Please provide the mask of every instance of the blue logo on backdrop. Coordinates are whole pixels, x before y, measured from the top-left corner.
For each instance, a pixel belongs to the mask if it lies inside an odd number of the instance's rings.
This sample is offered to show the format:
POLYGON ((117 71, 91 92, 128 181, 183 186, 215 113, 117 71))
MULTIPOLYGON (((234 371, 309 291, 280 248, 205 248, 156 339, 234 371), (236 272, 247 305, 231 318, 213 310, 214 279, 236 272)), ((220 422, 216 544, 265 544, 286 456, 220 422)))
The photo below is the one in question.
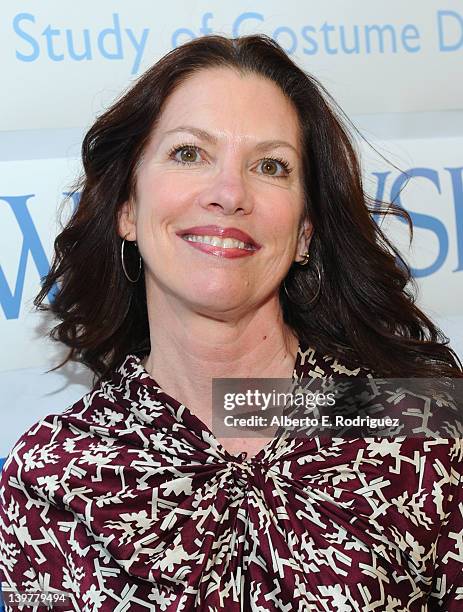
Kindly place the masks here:
MULTIPOLYGON (((437 192, 441 195, 441 185, 438 171, 431 168, 419 167, 410 169, 405 173, 400 173, 393 181, 389 194, 385 194, 386 182, 392 172, 379 172, 373 173, 377 180, 376 200, 391 200, 403 208, 401 192, 409 178, 420 178, 429 181, 437 192)), ((414 229, 420 228, 432 232, 436 237, 439 245, 437 255, 433 263, 425 268, 411 268, 413 275, 417 278, 425 277, 437 272, 443 265, 447 259, 449 248, 449 236, 445 225, 438 218, 428 214, 408 211, 412 219, 414 229)), ((452 188, 455 217, 457 254, 458 260, 457 267, 451 272, 458 272, 463 270, 463 167, 444 168, 450 175, 452 188)))
MULTIPOLYGON (((153 39, 153 32, 147 27, 137 31, 123 23, 119 13, 113 13, 107 26, 100 30, 93 28, 59 28, 49 23, 40 23, 33 13, 20 13, 14 16, 12 24, 14 32, 19 40, 15 53, 17 60, 24 62, 32 62, 42 58, 55 62, 70 61, 88 61, 96 59, 113 60, 131 60, 131 75, 138 73, 148 42, 153 39)), ((403 24, 379 23, 368 24, 314 23, 302 24, 297 30, 283 24, 273 29, 266 26, 266 16, 261 13, 249 11, 238 15, 231 25, 232 36, 239 36, 250 28, 262 28, 290 54, 299 53, 311 56, 319 54, 331 55, 346 54, 378 54, 417 53, 422 50, 423 43, 420 30, 416 24, 408 23, 403 24)), ((436 50, 440 52, 455 52, 463 49, 463 14, 450 10, 440 10, 435 13, 436 50)), ((171 34, 171 44, 173 48, 198 36, 215 33, 212 24, 214 13, 208 12, 199 16, 198 31, 184 27, 176 28, 171 34)), ((434 44, 434 39, 427 35, 426 41, 434 44)))
MULTIPOLYGON (((36 195, 34 193, 20 196, 8 196, 0 195, 0 202, 8 205, 15 218, 23 238, 18 265, 15 285, 13 291, 9 286, 5 275, 0 265, 0 302, 6 319, 19 319, 27 265, 30 254, 40 277, 45 276, 49 270, 49 263, 28 207, 28 201, 36 195)), ((71 201, 74 208, 78 203, 78 195, 74 194, 71 201)), ((52 301, 57 288, 48 293, 48 299, 52 301)))
MULTIPOLYGON (((22 234, 23 240, 14 289, 10 288, 0 265, 0 302, 6 319, 18 319, 20 311, 27 265, 30 254, 40 278, 48 273, 49 263, 28 207, 35 193, 17 196, 0 195, 0 202, 9 207, 16 220, 22 234)), ((430 188, 441 194, 441 179, 437 170, 425 167, 418 167, 392 177, 390 171, 372 173, 376 181, 376 200, 393 201, 404 208, 401 191, 409 177, 424 179, 430 183, 430 188), (387 188, 387 182, 392 180, 391 186, 387 188)), ((443 266, 448 256, 450 244, 448 231, 443 222, 434 215, 409 211, 413 221, 414 227, 429 231, 437 238, 438 246, 436 257, 432 264, 424 268, 411 268, 415 278, 425 277, 435 273, 443 266)), ((453 196, 456 232, 457 267, 452 272, 463 271, 463 167, 449 168, 443 168, 450 179, 453 196)), ((72 207, 77 206, 79 197, 76 193, 72 199, 72 207)), ((50 291, 48 298, 53 299, 54 291, 50 291)))
POLYGON ((131 74, 137 74, 142 59, 149 33, 149 29, 145 28, 138 34, 130 28, 122 28, 118 13, 113 14, 111 27, 107 27, 98 33, 86 28, 77 32, 70 28, 63 29, 55 28, 48 24, 41 32, 37 32, 35 27, 36 21, 35 16, 29 13, 20 13, 14 17, 13 26, 14 31, 23 42, 23 50, 16 50, 17 59, 24 62, 32 62, 43 56, 55 62, 60 62, 68 59, 76 61, 91 60, 99 56, 107 60, 122 60, 130 53, 133 58, 131 74))

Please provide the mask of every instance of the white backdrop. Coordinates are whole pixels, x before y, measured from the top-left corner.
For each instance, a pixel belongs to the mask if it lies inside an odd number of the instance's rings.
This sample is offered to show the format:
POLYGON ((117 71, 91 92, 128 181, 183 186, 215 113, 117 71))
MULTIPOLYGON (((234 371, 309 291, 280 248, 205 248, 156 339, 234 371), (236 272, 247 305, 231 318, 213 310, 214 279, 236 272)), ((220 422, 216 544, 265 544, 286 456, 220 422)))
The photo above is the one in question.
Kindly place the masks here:
POLYGON ((388 223, 388 232, 402 248, 417 274, 420 289, 419 302, 450 336, 454 347, 463 355, 463 111, 463 84, 461 73, 463 50, 463 1, 452 0, 402 3, 397 0, 325 0, 321 2, 244 2, 226 3, 178 0, 168 5, 145 0, 129 4, 115 0, 82 1, 75 5, 49 0, 37 4, 25 1, 3 3, 0 8, 0 53, 2 60, 2 95, 0 99, 0 332, 3 349, 0 356, 1 413, 0 456, 5 456, 20 434, 42 415, 61 411, 83 395, 90 383, 90 375, 82 368, 70 365, 55 374, 43 374, 63 357, 63 350, 43 338, 51 322, 31 311, 32 300, 39 290, 39 277, 47 271, 58 226, 57 209, 79 168, 78 151, 84 128, 92 123, 95 115, 148 66, 175 45, 207 32, 238 33, 264 32, 275 37, 301 66, 318 76, 378 150, 398 167, 391 166, 364 143, 360 143, 366 184, 369 192, 387 200, 396 196, 408 174, 413 177, 399 199, 415 220, 415 242, 408 252, 403 223, 388 223))
POLYGON ((0 51, 2 59, 2 84, 7 95, 0 98, 0 129, 27 129, 83 126, 90 123, 95 113, 133 79, 171 48, 206 33, 237 35, 259 32, 272 36, 306 69, 319 76, 349 113, 428 111, 459 108, 456 104, 463 96, 461 73, 463 49, 463 4, 461 0, 375 0, 310 0, 213 2, 204 0, 178 0, 169 3, 140 0, 130 3, 120 0, 82 0, 77 3, 43 0, 39 3, 6 0, 0 8, 0 51))

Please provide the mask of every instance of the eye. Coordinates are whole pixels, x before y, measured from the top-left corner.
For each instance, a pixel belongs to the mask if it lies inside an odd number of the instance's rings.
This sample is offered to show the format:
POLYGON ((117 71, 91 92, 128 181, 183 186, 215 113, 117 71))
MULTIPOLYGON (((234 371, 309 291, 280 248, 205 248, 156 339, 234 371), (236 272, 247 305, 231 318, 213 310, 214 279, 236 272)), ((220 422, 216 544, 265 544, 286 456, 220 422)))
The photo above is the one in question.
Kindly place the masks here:
POLYGON ((266 158, 261 160, 259 164, 262 174, 276 178, 283 178, 288 177, 292 170, 286 160, 279 158, 266 158))
POLYGON ((188 144, 184 144, 172 148, 169 152, 169 157, 174 161, 181 164, 194 164, 201 160, 199 148, 194 145, 188 144))

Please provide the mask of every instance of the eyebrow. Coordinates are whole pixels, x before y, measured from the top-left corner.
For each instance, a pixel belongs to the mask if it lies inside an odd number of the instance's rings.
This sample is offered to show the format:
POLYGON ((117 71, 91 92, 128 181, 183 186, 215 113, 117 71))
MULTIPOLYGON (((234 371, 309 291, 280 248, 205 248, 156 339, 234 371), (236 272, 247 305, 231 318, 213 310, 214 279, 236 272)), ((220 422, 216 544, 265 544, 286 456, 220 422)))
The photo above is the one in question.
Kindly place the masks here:
MULTIPOLYGON (((175 133, 190 133, 202 140, 213 144, 217 144, 217 138, 213 135, 205 130, 191 126, 186 125, 184 126, 179 126, 165 132, 165 136, 175 133)), ((258 151, 263 152, 271 149, 284 147, 292 149, 298 156, 300 154, 295 147, 287 141, 281 140, 268 140, 259 143, 254 147, 258 151)))

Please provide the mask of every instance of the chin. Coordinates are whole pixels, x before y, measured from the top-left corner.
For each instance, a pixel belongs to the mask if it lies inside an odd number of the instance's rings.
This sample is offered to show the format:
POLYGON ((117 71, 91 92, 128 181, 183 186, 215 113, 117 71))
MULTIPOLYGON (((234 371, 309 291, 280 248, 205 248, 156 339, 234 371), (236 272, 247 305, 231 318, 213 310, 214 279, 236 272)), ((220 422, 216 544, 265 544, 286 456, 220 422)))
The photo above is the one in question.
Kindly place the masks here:
POLYGON ((217 293, 203 293, 199 295, 191 296, 191 303, 197 311, 210 315, 224 313, 241 309, 243 306, 243 300, 236 293, 232 295, 228 290, 227 292, 217 293))
POLYGON ((224 314, 246 314, 264 301, 268 300, 273 294, 263 292, 261 287, 257 292, 257 282, 248 277, 244 280, 243 275, 233 278, 233 274, 215 275, 210 272, 203 274, 191 268, 188 275, 184 269, 176 274, 174 273, 165 278, 159 278, 156 283, 159 292, 180 303, 192 311, 208 316, 224 314))

